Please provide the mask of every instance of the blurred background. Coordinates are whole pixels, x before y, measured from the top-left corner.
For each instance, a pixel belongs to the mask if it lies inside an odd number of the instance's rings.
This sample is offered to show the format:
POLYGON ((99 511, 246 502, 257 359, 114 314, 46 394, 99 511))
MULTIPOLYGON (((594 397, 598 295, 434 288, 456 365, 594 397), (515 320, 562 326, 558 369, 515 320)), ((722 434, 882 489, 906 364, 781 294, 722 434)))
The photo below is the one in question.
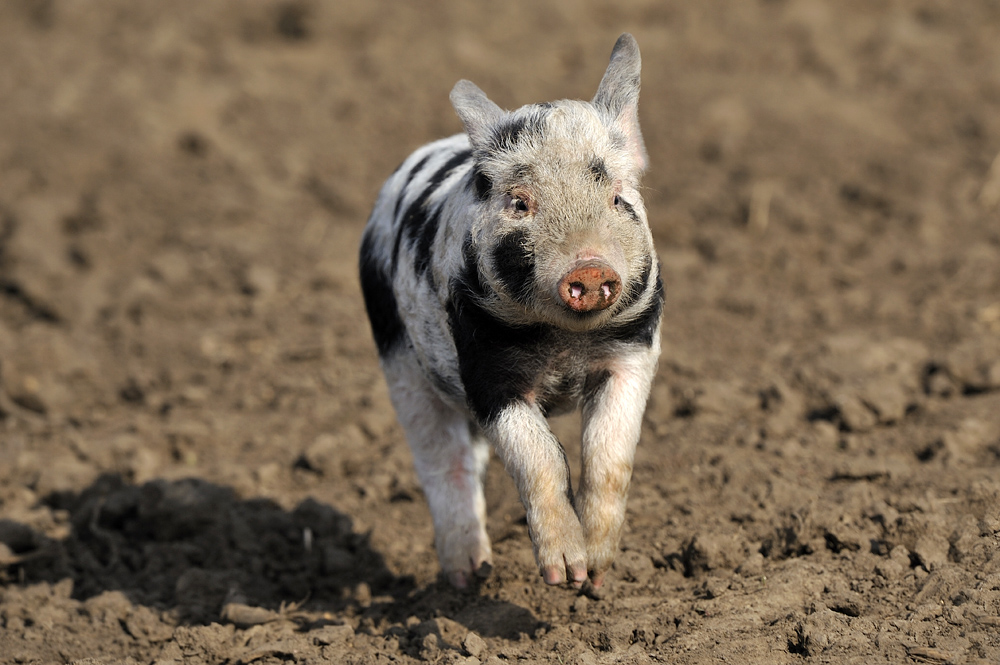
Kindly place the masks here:
MULTIPOLYGON (((169 2, 10 0, 0 5, 0 557, 6 617, 0 652, 68 662, 91 654, 169 660, 186 644, 208 661, 248 642, 246 625, 275 640, 291 621, 225 621, 219 612, 233 603, 268 609, 309 598, 295 627, 347 623, 357 658, 544 658, 689 657, 696 663, 723 652, 747 662, 784 662, 820 653, 832 658, 996 659, 999 583, 1000 445, 1000 4, 994 0, 794 0, 445 2, 169 2), (624 552, 612 591, 600 599, 540 588, 518 498, 498 464, 490 468, 489 501, 499 570, 472 600, 438 586, 430 520, 380 374, 356 279, 356 247, 380 183, 415 147, 462 129, 447 99, 455 80, 468 77, 501 106, 594 95, 615 39, 626 30, 636 36, 644 58, 640 118, 651 161, 643 191, 667 286, 662 356, 637 464, 624 552), (92 639, 37 640, 78 623, 101 626, 92 639), (478 654, 460 644, 467 629, 487 638, 478 654), (206 632, 213 621, 229 625, 225 635, 206 632)), ((302 639, 301 653, 331 654, 349 642, 302 639)), ((572 452, 574 422, 556 424, 572 452)))

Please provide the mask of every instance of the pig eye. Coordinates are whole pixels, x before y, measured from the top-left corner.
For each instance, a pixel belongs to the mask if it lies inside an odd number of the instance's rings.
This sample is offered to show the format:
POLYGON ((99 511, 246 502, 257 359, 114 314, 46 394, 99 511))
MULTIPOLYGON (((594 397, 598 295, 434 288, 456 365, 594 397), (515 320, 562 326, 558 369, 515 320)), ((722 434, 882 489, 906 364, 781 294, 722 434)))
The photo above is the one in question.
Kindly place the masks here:
POLYGON ((620 207, 622 202, 622 200, 620 196, 616 194, 613 198, 613 205, 616 207, 620 207))
POLYGON ((522 199, 518 197, 513 197, 510 203, 510 207, 516 212, 520 213, 527 212, 529 208, 526 202, 522 199))

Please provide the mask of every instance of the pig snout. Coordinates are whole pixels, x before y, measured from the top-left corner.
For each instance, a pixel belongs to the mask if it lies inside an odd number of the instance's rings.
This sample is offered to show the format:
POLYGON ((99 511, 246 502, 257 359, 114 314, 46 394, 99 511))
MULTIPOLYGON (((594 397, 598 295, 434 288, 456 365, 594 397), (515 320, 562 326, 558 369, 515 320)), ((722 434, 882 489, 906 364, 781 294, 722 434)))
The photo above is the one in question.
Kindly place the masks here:
POLYGON ((603 310, 615 303, 621 293, 621 280, 618 274, 610 265, 598 259, 589 259, 576 262, 560 281, 558 288, 560 297, 567 307, 576 312, 583 313, 603 310))

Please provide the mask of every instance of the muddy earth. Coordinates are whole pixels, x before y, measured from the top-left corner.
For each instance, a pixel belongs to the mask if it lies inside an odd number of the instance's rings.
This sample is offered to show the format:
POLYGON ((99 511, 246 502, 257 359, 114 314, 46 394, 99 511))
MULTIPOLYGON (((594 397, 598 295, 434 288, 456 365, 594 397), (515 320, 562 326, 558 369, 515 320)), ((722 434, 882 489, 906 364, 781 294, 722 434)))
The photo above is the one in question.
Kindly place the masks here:
MULTIPOLYGON (((995 0, 737 0, 617 2, 172 2, 13 0, 0 4, 0 663, 358 663, 1000 663, 1000 4, 995 0), (622 550, 605 589, 548 588, 539 580, 519 499, 498 462, 491 463, 487 489, 496 571, 474 592, 455 592, 439 579, 430 518, 380 373, 356 278, 356 248, 380 183, 413 148, 461 129, 447 96, 458 78, 471 78, 502 106, 593 95, 617 35, 634 32, 645 62, 640 114, 651 161, 644 193, 667 287, 663 351, 637 457, 622 550)), ((572 455, 578 453, 577 420, 553 424, 572 455)))

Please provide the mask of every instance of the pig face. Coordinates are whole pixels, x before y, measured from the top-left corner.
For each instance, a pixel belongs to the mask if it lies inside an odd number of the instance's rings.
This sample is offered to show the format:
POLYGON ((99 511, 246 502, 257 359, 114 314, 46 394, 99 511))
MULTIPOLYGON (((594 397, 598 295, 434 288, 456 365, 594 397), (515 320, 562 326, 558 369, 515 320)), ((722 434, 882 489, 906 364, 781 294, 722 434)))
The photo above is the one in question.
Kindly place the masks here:
POLYGON ((481 279, 488 287, 490 302, 484 304, 493 314, 510 323, 546 323, 570 330, 581 331, 599 327, 629 308, 648 282, 654 251, 638 182, 647 161, 636 116, 638 80, 606 75, 593 103, 566 101, 527 106, 511 113, 503 112, 472 84, 462 80, 452 92, 453 103, 465 123, 475 155, 474 178, 476 194, 480 201, 470 231, 470 241, 477 259, 481 279))

